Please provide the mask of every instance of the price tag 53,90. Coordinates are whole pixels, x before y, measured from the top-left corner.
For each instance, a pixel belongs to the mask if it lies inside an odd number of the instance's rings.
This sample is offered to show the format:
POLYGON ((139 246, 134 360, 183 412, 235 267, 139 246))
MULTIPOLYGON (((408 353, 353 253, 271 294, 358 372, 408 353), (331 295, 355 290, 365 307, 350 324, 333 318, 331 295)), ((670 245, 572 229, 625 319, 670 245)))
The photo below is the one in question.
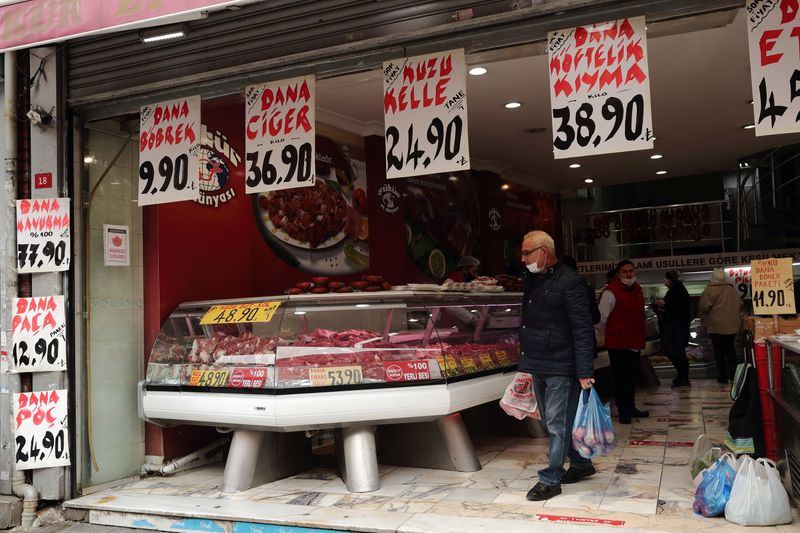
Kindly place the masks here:
POLYGON ((361 366, 341 366, 339 367, 322 367, 309 369, 309 380, 313 386, 335 386, 360 384, 364 381, 361 366))

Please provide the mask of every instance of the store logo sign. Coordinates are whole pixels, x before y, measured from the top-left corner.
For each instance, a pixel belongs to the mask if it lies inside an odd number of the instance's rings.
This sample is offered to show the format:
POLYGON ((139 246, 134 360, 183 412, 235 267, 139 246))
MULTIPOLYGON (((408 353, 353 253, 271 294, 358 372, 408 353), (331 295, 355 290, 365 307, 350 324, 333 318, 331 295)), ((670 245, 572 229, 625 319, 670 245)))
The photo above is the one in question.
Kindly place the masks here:
POLYGON ((502 219, 501 215, 497 209, 493 208, 488 212, 489 221, 489 225, 491 229, 495 231, 499 231, 502 227, 502 219))
POLYGON ((381 208, 387 213, 393 214, 399 211, 399 191, 392 185, 388 183, 381 186, 378 190, 378 195, 381 208))
POLYGON ((200 160, 200 175, 199 180, 200 198, 194 201, 202 205, 213 207, 218 207, 234 198, 236 194, 231 178, 233 170, 242 162, 241 157, 229 143, 226 135, 218 131, 208 131, 204 124, 202 128, 200 160))

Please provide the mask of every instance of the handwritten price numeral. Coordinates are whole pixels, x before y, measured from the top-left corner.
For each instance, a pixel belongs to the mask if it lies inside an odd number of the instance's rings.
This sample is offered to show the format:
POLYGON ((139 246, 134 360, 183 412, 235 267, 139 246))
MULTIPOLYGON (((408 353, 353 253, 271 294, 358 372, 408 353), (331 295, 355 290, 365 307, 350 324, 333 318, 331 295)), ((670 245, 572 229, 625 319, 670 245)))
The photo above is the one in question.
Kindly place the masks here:
POLYGON ((66 449, 66 444, 65 429, 60 429, 56 434, 51 431, 46 431, 40 443, 34 438, 29 441, 25 435, 17 435, 15 439, 16 447, 16 463, 26 463, 32 461, 41 461, 52 456, 59 460, 65 455, 66 449))
MULTIPOLYGON (((414 124, 410 125, 407 131, 407 140, 405 162, 413 164, 413 169, 417 169, 421 159, 423 168, 426 168, 443 153, 445 160, 451 161, 460 153, 463 124, 461 116, 454 116, 446 128, 442 120, 437 117, 433 118, 427 129, 426 138, 429 144, 436 149, 433 156, 426 156, 426 151, 419 148, 419 140, 414 133, 414 124)), ((390 146, 387 152, 387 171, 393 168, 402 171, 404 163, 403 153, 395 153, 400 140, 400 133, 397 127, 391 126, 386 129, 386 139, 390 146)))
POLYGON ((756 291, 753 295, 753 302, 756 307, 770 307, 776 305, 780 307, 786 305, 784 289, 778 289, 780 290, 756 291))
MULTIPOLYGON (((50 364, 54 364, 58 359, 59 348, 58 339, 53 339, 48 343, 44 338, 37 340, 34 346, 34 351, 39 356, 38 361, 45 360, 50 364)), ((14 344, 12 350, 12 356, 15 366, 21 367, 33 365, 37 362, 37 358, 31 359, 27 353, 29 346, 24 340, 14 344)))
POLYGON ((58 266, 62 265, 66 258, 66 241, 59 241, 57 245, 52 241, 47 240, 40 251, 40 244, 18 244, 17 249, 18 249, 17 264, 20 269, 24 268, 26 264, 30 267, 40 267, 46 264, 52 263, 58 266), (38 254, 41 250, 41 256, 38 254))
POLYGON ((609 141, 619 132, 624 122, 624 135, 626 140, 633 141, 639 139, 642 134, 644 126, 644 99, 642 95, 635 95, 625 107, 622 101, 615 97, 609 97, 603 104, 601 110, 602 118, 607 121, 613 121, 610 132, 604 139, 599 135, 595 136, 597 126, 593 118, 594 108, 588 101, 580 106, 575 115, 575 127, 570 123, 571 111, 569 107, 565 107, 553 109, 553 117, 562 121, 557 130, 558 134, 555 138, 553 143, 555 148, 559 150, 568 150, 575 142, 582 147, 586 147, 591 143, 596 147, 602 142, 609 141))
POLYGON ((158 170, 159 174, 163 180, 160 188, 154 187, 155 175, 155 170, 151 161, 144 161, 139 168, 139 174, 140 180, 145 181, 141 194, 155 194, 158 192, 165 192, 169 189, 171 184, 174 190, 181 191, 186 188, 189 182, 188 177, 188 156, 185 154, 181 154, 173 161, 171 157, 165 156, 161 159, 158 165, 158 170))
POLYGON ((289 182, 296 178, 298 182, 304 182, 310 179, 312 175, 312 156, 311 143, 306 142, 298 148, 294 145, 286 145, 281 152, 281 161, 288 166, 288 171, 285 177, 279 177, 277 168, 270 162, 274 150, 269 150, 265 154, 259 167, 259 152, 247 152, 246 158, 250 163, 246 182, 249 187, 257 187, 262 183, 267 186, 276 183, 289 182))

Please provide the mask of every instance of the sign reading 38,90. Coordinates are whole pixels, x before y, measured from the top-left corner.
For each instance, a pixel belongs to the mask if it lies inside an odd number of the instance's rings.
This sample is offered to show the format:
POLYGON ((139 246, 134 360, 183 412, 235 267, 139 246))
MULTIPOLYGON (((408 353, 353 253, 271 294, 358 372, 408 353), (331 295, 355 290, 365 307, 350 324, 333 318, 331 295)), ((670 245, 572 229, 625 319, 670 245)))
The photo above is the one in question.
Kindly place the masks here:
POLYGON ((460 49, 421 56, 403 58, 383 63, 384 85, 384 110, 387 178, 397 178, 470 169, 469 157, 464 49, 460 49))
POLYGON ((548 51, 552 113, 554 157, 557 159, 654 148, 650 101, 649 74, 644 16, 550 32, 548 36, 548 51))

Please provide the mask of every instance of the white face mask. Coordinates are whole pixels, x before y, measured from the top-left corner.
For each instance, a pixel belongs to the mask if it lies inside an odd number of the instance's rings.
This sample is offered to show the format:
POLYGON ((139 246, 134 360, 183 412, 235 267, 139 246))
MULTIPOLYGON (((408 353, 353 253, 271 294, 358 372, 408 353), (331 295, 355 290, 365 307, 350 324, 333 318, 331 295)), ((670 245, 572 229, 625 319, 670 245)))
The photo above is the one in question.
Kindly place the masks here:
MULTIPOLYGON (((526 265, 527 269, 533 274, 542 273, 545 269, 544 267, 538 265, 538 258, 537 261, 526 265)), ((539 250, 540 253, 546 249, 543 248, 539 250)))
POLYGON ((629 279, 624 278, 620 278, 621 282, 625 285, 629 287, 634 285, 636 282, 636 278, 635 276, 629 279))

